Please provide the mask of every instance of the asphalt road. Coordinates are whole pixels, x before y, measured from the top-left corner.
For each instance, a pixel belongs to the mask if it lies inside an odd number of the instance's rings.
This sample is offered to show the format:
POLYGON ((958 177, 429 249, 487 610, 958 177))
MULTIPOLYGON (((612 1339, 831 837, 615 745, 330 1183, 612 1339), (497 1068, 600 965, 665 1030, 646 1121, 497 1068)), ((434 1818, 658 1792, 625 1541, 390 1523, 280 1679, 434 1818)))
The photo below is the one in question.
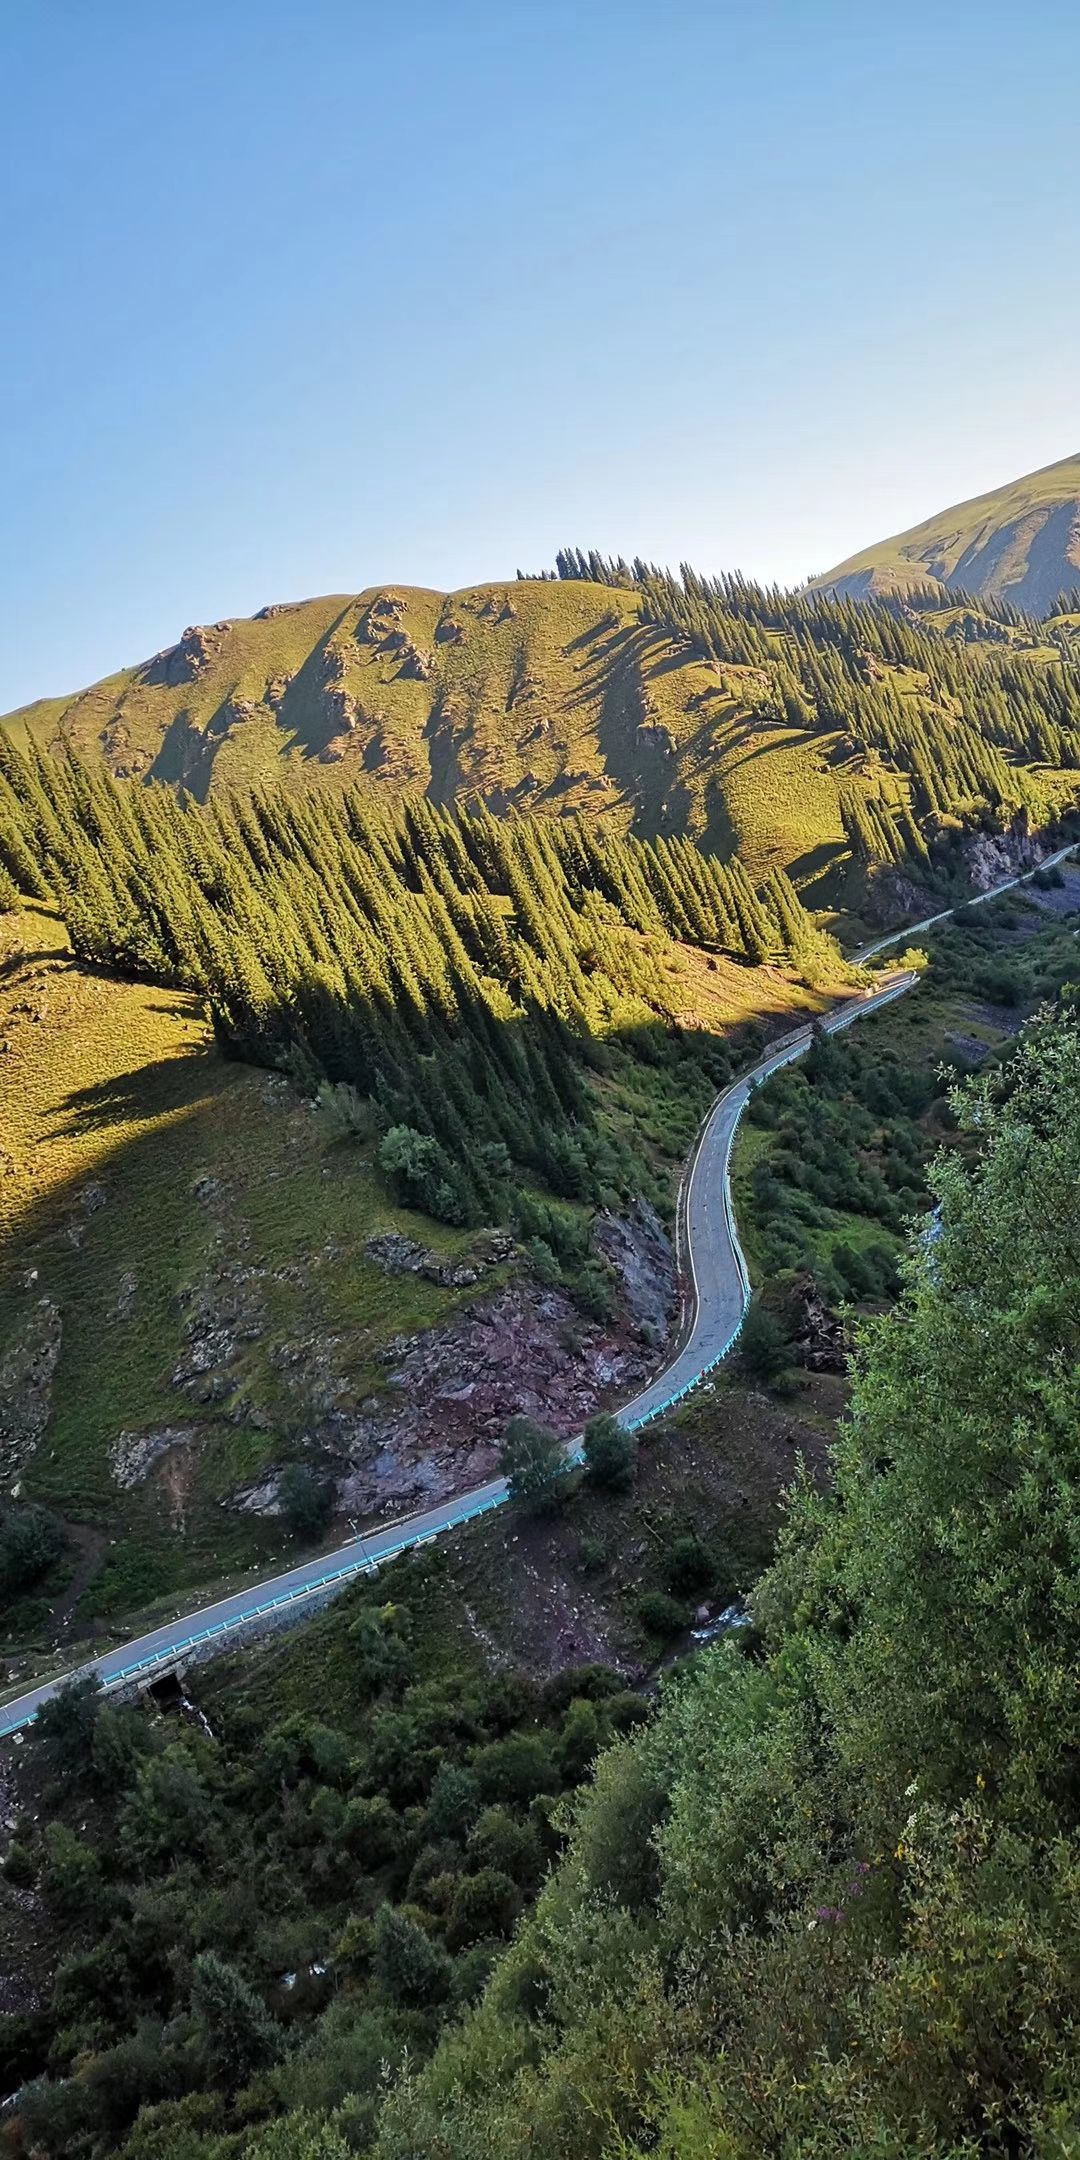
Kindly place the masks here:
MULTIPOLYGON (((688 1315, 674 1355, 662 1373, 616 1414, 627 1429, 638 1429, 682 1399, 727 1355, 736 1340, 749 1298, 748 1274, 734 1223, 730 1190, 730 1155, 736 1129, 753 1089, 806 1051, 813 1032, 808 1024, 784 1037, 753 1070, 720 1094, 699 1133, 680 1200, 678 1238, 690 1290, 688 1315)), ((0 1740, 32 1724, 39 1707, 70 1679, 95 1672, 106 1689, 121 1687, 173 1665, 190 1651, 231 1635, 292 1605, 323 1599, 359 1573, 370 1571, 403 1550, 421 1545, 502 1504, 507 1499, 506 1481, 498 1479, 432 1509, 397 1522, 178 1619, 28 1691, 0 1707, 0 1740)), ((919 978, 906 972, 877 993, 848 999, 821 1022, 832 1033, 903 995, 919 978)), ((907 942, 952 912, 948 910, 864 948, 856 957, 867 960, 892 943, 907 942)), ((987 900, 1025 880, 1014 878, 979 898, 987 900)), ((1072 842, 1043 865, 1059 861, 1072 851, 1072 842)))

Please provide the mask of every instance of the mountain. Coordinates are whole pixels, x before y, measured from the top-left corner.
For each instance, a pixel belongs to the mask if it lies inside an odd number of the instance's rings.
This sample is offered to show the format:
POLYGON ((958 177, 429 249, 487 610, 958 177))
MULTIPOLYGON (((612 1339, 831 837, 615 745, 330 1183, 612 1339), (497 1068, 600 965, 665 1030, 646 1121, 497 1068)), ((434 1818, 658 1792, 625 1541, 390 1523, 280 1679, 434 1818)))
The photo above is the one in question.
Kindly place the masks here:
POLYGON ((14 740, 68 746, 122 778, 164 780, 202 798, 283 781, 339 793, 349 784, 392 800, 422 795, 438 807, 479 802, 495 812, 583 813, 642 839, 687 835, 708 852, 740 855, 754 877, 780 866, 818 903, 835 904, 852 858, 910 854, 908 818, 972 817, 1006 825, 1019 810, 1037 826, 1074 793, 1080 731, 1080 692, 1074 664, 1080 623, 1068 617, 1036 633, 985 608, 936 608, 926 594, 908 616, 827 596, 767 592, 738 580, 669 574, 564 551, 558 574, 441 593, 397 585, 264 608, 258 616, 186 629, 176 645, 73 696, 42 700, 7 718, 14 740), (879 847, 862 811, 877 831, 882 816, 893 838, 879 847))
POLYGON ((1031 614, 1046 615, 1061 595, 1080 586, 1080 454, 1076 454, 967 502, 950 507, 909 530, 861 551, 812 583, 812 589, 858 596, 903 592, 931 583, 989 601, 1006 600, 1031 614))

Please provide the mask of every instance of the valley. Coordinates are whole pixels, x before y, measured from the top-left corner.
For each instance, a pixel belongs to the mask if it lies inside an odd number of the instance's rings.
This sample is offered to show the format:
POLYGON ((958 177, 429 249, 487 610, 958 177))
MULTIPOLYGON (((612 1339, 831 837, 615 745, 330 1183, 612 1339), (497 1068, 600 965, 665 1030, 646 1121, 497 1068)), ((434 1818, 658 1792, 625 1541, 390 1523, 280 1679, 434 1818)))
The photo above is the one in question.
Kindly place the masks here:
MULTIPOLYGON (((906 1678, 901 1737, 877 1731, 866 1791, 845 1689, 871 1726, 882 1693, 874 1629, 934 1590, 939 1532, 953 1565, 969 1520, 921 1503, 919 1479, 980 1495, 988 1436, 1033 1395, 1056 1280, 1011 1163, 1031 1160, 1053 1254, 1069 1238, 1070 1062, 1080 875, 1073 861, 1080 740, 1072 617, 791 595, 565 551, 556 574, 446 597, 402 588, 219 624, 84 697, 29 708, 0 733, 0 1360, 2 1708, 9 1843, 0 1874, 0 2040, 19 2160, 241 2160, 399 2159, 515 2149, 519 2122, 570 2121, 576 2157, 586 2108, 649 2138, 607 1944, 628 1940, 632 2027, 661 2062, 671 1940, 747 1923, 740 1882, 794 1863, 837 1914, 825 1824, 862 1807, 857 1867, 900 1830, 874 1781, 891 1745, 907 1769, 953 1676, 906 1678), (1008 1357, 967 1345, 969 1262, 949 1255, 989 1222, 1038 1292, 1018 1315, 995 1231, 976 1268, 1008 1357), (812 1729, 834 1732, 863 1798, 830 1800, 812 1729), (920 1399, 945 1340, 977 1408, 956 1412, 952 1363, 920 1399), (923 1364, 894 1394, 889 1374, 917 1330, 923 1364), (891 1418, 922 1399, 889 1478, 891 1418), (815 1806, 790 1818, 791 1778, 815 1806)), ((677 1985, 707 2046, 717 2031, 689 1973, 677 1985)), ((830 1984, 815 1968, 800 2031, 813 2032, 830 1984)), ((977 1651, 978 1672, 1011 1671, 1007 1638, 977 1651)))

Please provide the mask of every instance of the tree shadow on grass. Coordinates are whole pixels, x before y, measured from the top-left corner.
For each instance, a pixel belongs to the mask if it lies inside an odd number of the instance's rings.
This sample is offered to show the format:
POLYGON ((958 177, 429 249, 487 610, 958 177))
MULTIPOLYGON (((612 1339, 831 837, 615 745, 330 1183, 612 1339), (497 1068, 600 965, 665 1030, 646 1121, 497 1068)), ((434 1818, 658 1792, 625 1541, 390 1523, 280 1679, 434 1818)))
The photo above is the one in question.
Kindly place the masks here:
POLYGON ((45 1137, 62 1139, 83 1128, 103 1130, 133 1122, 141 1123, 182 1112, 193 1112, 214 1095, 213 1078, 220 1078, 221 1061, 202 1043, 163 1059, 155 1060, 68 1094, 58 1107, 60 1121, 45 1137))

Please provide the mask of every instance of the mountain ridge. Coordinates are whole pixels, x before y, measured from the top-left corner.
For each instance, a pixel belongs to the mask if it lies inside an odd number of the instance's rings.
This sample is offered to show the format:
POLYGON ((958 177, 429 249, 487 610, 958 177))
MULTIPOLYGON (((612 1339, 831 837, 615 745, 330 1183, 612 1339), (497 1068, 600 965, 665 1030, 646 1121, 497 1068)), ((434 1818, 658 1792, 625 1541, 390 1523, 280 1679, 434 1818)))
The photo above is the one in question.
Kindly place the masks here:
POLYGON ((1080 451, 996 488, 949 507, 903 531, 854 554, 828 572, 809 581, 811 590, 863 597, 899 593, 927 584, 983 600, 1005 600, 1036 614, 1047 614, 1062 594, 1080 584, 1080 451))
POLYGON ((188 627, 175 644, 73 696, 42 700, 6 717, 5 731, 42 749, 61 748, 126 780, 164 782, 201 798, 300 785, 333 795, 352 785, 387 802, 423 798, 438 807, 481 805, 496 814, 584 815, 641 839, 686 838, 723 859, 738 853, 756 878, 782 867, 817 905, 842 905, 852 863, 920 857, 955 828, 1043 830, 1075 792, 1080 759, 1080 615, 1043 622, 925 592, 901 609, 811 593, 780 594, 734 577, 713 579, 562 550, 557 573, 466 587, 452 594, 398 584, 266 606, 253 616, 188 627))

